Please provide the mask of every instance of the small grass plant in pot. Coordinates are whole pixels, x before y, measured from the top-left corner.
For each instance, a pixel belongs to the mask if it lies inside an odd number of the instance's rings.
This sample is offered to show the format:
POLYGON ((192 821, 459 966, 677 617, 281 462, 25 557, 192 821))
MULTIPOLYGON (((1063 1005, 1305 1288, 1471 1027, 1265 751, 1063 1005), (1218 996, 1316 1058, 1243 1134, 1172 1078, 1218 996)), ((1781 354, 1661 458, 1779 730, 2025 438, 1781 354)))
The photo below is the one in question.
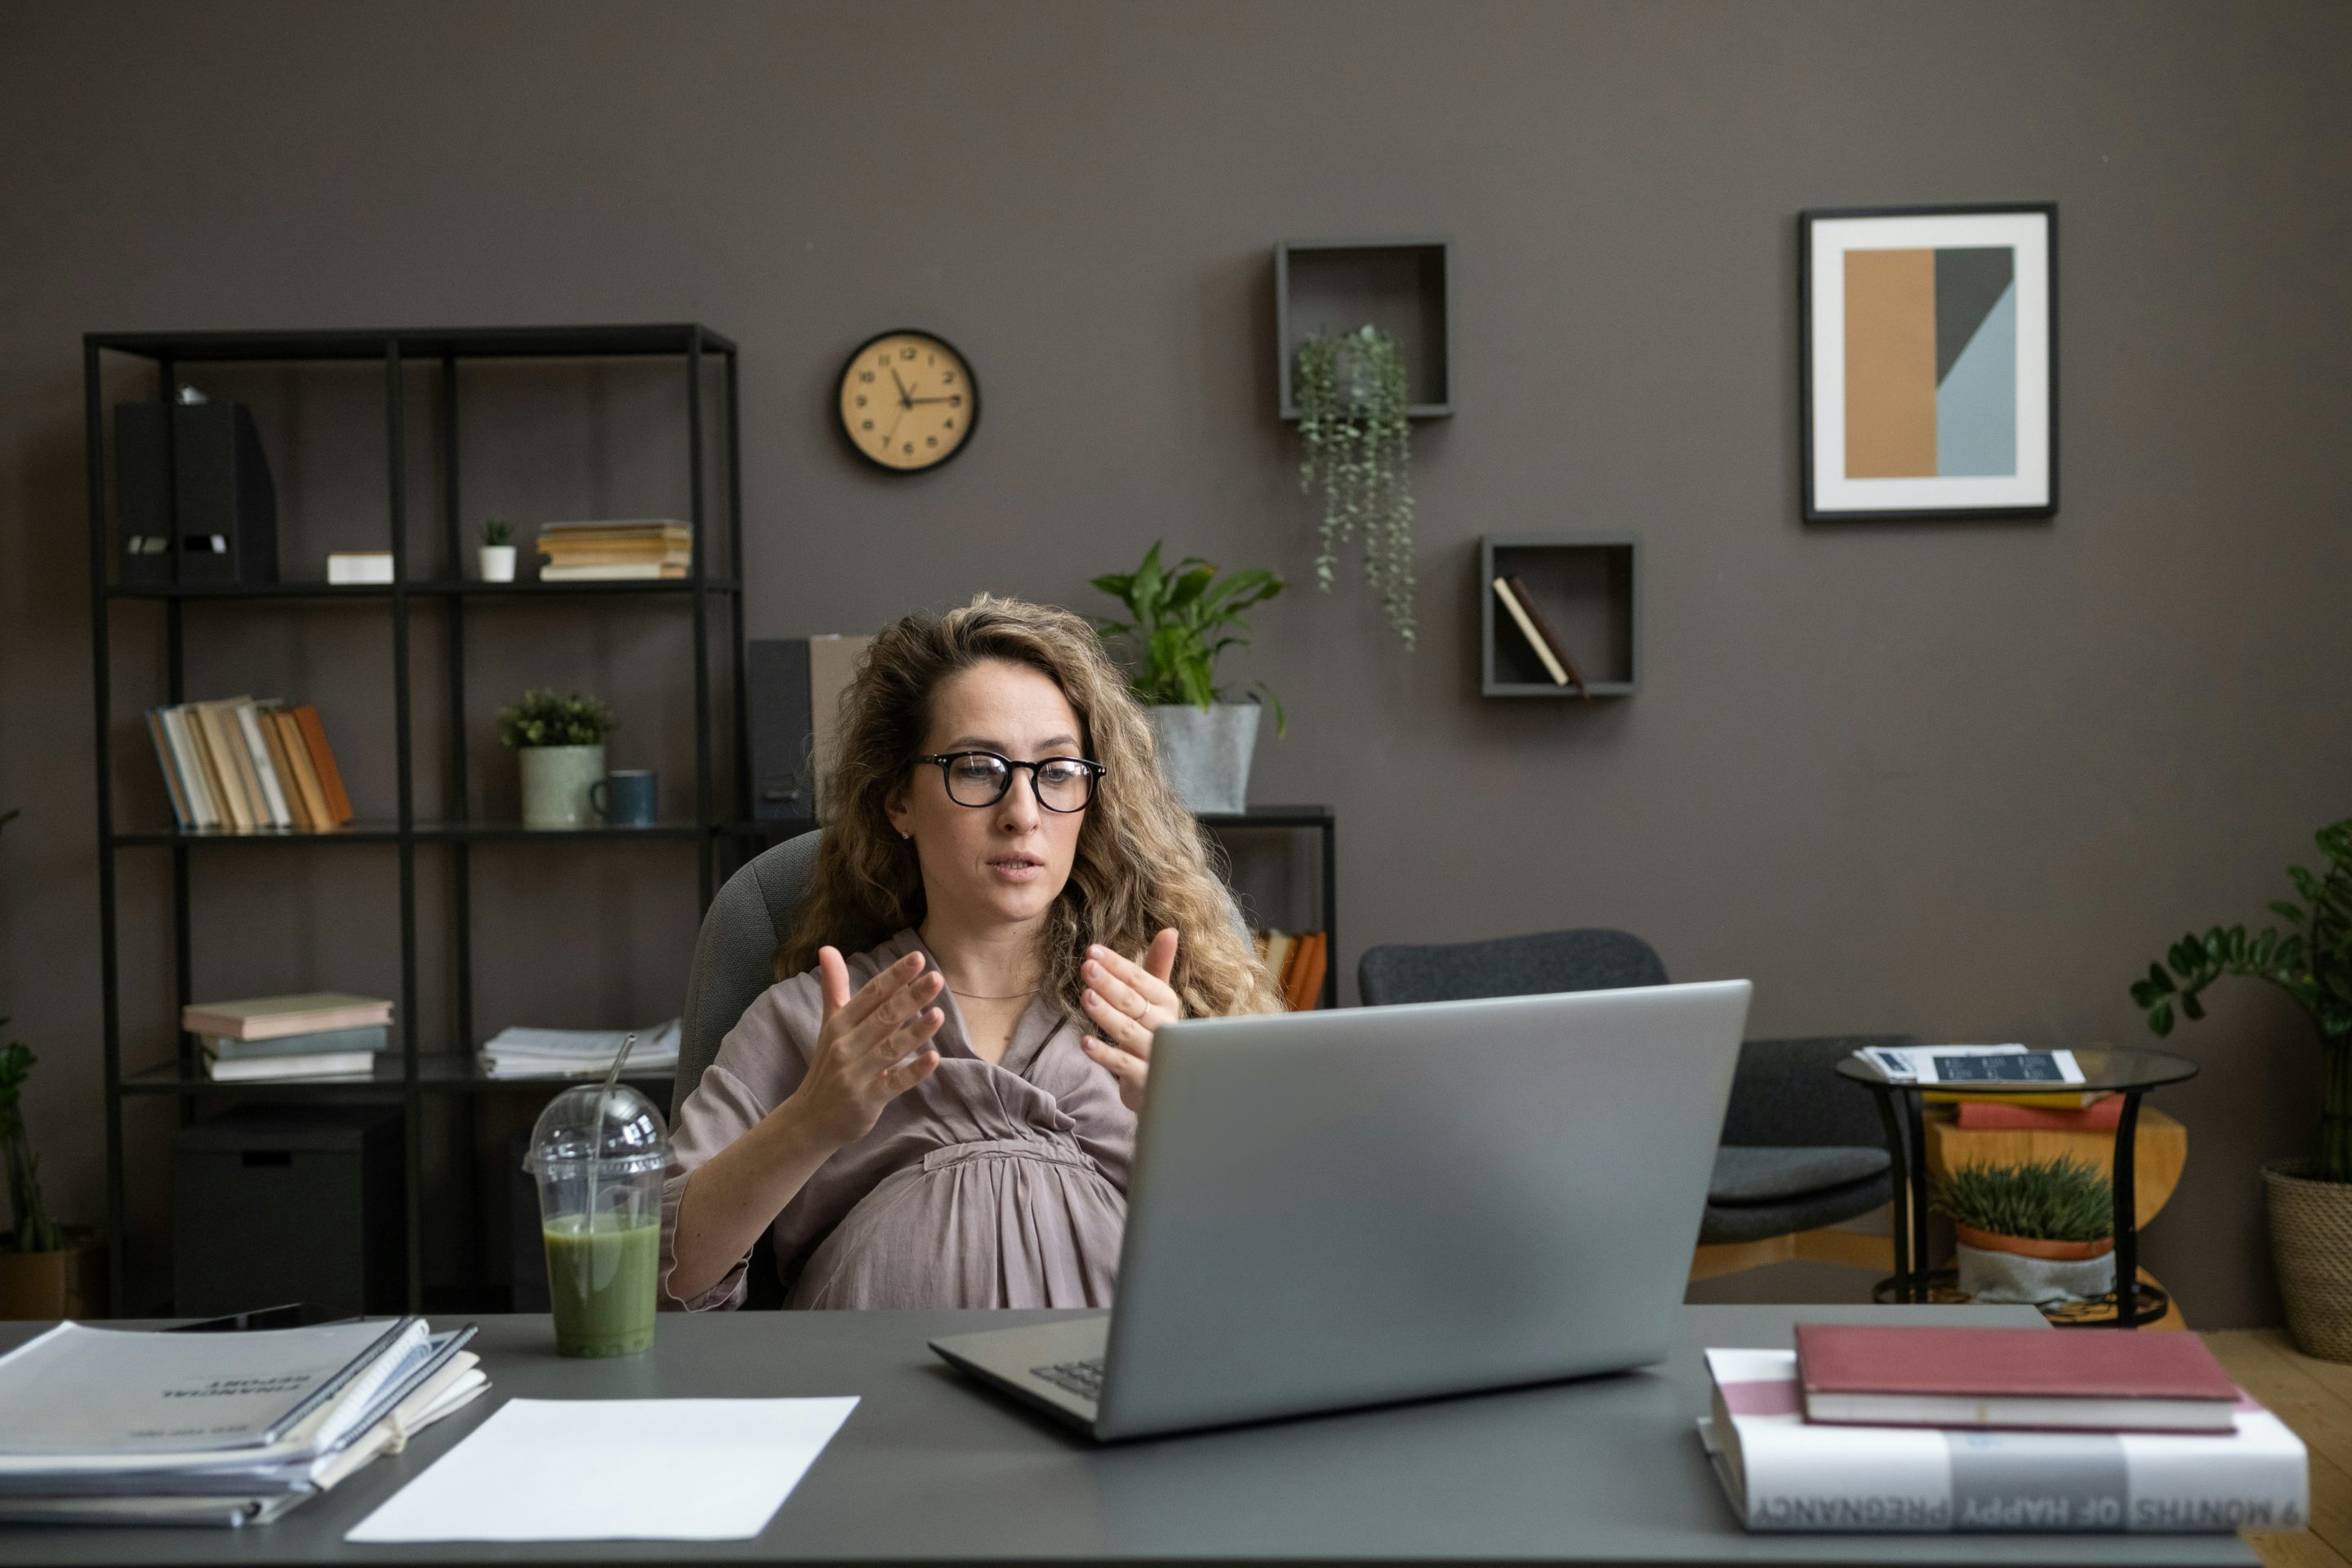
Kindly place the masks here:
POLYGON ((1932 1205, 1952 1221, 1958 1244, 1958 1289, 1979 1301, 2047 1304, 2095 1300, 2115 1290, 2112 1184, 2085 1162, 2064 1158, 2013 1164, 1976 1163, 1957 1167, 1937 1184, 1932 1205))
POLYGON ((486 583, 511 583, 515 581, 517 552, 513 543, 511 522, 502 518, 491 518, 482 527, 482 543, 478 550, 478 565, 479 580, 486 583))
MULTIPOLYGON (((104 1313, 106 1252, 101 1233, 90 1228, 60 1226, 50 1216, 40 1183, 38 1160, 23 1111, 23 1088, 38 1058, 27 1044, 8 1037, 9 1018, 0 1016, 0 1167, 5 1167, 12 1222, 10 1230, 0 1237, 0 1320, 86 1318, 104 1313)), ((18 814, 13 811, 0 816, 0 828, 18 814)))
POLYGON ((1237 689, 1218 687, 1216 666, 1226 648, 1248 646, 1246 611, 1283 592, 1284 581, 1269 570, 1239 570, 1219 578, 1220 568, 1194 556, 1163 569, 1157 541, 1132 574, 1095 577, 1092 585, 1123 604, 1129 619, 1097 619, 1097 631, 1124 660, 1132 690, 1152 719, 1160 768, 1182 803, 1194 813, 1238 813, 1245 808, 1247 782, 1260 721, 1260 698, 1274 708, 1277 736, 1287 727, 1282 705, 1264 681, 1253 680, 1237 689), (1235 700, 1236 691, 1255 693, 1251 700, 1235 700))
POLYGON ((585 828, 598 825, 588 791, 605 773, 605 740, 618 724, 604 701, 582 695, 560 696, 551 689, 527 689, 517 706, 499 710, 497 718, 500 743, 519 752, 524 826, 536 829, 585 828))
POLYGON ((2225 975, 2265 981, 2290 997, 2310 1020, 2319 1039, 2322 1083, 2316 1146, 2308 1157, 2263 1165, 2273 1258, 2292 1339, 2304 1354, 2352 1363, 2352 817, 2320 829, 2315 838, 2326 864, 2321 872, 2291 866, 2287 875, 2303 901, 2279 900, 2269 906, 2286 924, 2251 935, 2242 925, 2184 935, 2130 990, 2157 1036, 2168 1037, 2178 1018, 2203 1019, 2202 992, 2225 975))

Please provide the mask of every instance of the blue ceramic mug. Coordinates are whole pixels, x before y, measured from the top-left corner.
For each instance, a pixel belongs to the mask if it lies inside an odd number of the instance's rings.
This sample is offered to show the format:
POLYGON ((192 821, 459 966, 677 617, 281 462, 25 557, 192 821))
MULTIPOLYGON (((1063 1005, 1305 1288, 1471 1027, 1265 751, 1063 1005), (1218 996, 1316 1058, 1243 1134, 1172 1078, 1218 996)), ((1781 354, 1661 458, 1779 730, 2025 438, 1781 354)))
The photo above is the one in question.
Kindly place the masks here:
POLYGON ((658 773, 651 770, 612 771, 589 787, 588 795, 592 809, 610 826, 650 826, 656 824, 658 790, 658 773))

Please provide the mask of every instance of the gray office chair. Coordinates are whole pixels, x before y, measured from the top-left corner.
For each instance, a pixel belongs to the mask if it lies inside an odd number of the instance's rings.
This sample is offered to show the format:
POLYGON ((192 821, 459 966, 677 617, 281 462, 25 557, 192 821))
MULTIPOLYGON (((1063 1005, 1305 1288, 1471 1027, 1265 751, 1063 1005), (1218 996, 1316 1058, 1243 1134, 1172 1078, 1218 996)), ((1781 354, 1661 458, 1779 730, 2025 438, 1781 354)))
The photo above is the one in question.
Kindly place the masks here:
MULTIPOLYGON (((1750 1242, 1820 1229, 1870 1212, 1890 1198, 1889 1160, 1870 1097, 1832 1077, 1834 1062, 1864 1045, 1917 1043, 1907 1035, 1753 1039, 1742 1045, 1699 1237, 1702 1245, 1750 1242)), ((1666 967, 1648 943, 1626 931, 1588 928, 1454 944, 1379 946, 1366 951, 1360 963, 1360 993, 1370 1005, 1667 984, 1666 967)))

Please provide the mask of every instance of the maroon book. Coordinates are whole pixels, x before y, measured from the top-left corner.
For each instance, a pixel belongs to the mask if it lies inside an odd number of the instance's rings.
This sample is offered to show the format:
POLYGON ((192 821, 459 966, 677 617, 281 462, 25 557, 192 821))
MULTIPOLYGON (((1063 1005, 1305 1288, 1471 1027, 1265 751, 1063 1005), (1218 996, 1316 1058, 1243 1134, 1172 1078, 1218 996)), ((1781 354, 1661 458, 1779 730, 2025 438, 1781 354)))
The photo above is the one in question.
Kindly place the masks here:
POLYGON ((2187 1333, 2143 1333, 2122 1330, 1997 1329, 1800 1324, 1795 1332, 1808 1420, 1842 1423, 2128 1430, 2227 1430, 2240 1392, 2200 1338, 2187 1333))

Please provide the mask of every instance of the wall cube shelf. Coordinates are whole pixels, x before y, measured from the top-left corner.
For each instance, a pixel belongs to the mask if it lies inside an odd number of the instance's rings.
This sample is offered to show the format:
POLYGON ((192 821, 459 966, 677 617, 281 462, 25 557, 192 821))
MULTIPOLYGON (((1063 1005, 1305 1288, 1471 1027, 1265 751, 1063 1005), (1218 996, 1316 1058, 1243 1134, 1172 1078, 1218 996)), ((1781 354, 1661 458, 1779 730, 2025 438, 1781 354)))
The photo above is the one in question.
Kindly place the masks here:
POLYGON ((1451 321, 1454 272, 1451 240, 1440 236, 1394 239, 1287 241, 1277 244, 1275 252, 1277 375, 1280 418, 1297 420, 1293 379, 1297 348, 1318 331, 1339 332, 1373 324, 1396 338, 1407 363, 1411 418, 1451 416, 1454 382, 1451 321))
POLYGON ((1593 699, 1632 696, 1639 690, 1640 621, 1638 586, 1640 543, 1631 536, 1506 534, 1481 536, 1478 588, 1481 605, 1482 696, 1580 699, 1576 684, 1556 685, 1492 585, 1497 576, 1516 574, 1525 584, 1537 615, 1560 642, 1593 699))

